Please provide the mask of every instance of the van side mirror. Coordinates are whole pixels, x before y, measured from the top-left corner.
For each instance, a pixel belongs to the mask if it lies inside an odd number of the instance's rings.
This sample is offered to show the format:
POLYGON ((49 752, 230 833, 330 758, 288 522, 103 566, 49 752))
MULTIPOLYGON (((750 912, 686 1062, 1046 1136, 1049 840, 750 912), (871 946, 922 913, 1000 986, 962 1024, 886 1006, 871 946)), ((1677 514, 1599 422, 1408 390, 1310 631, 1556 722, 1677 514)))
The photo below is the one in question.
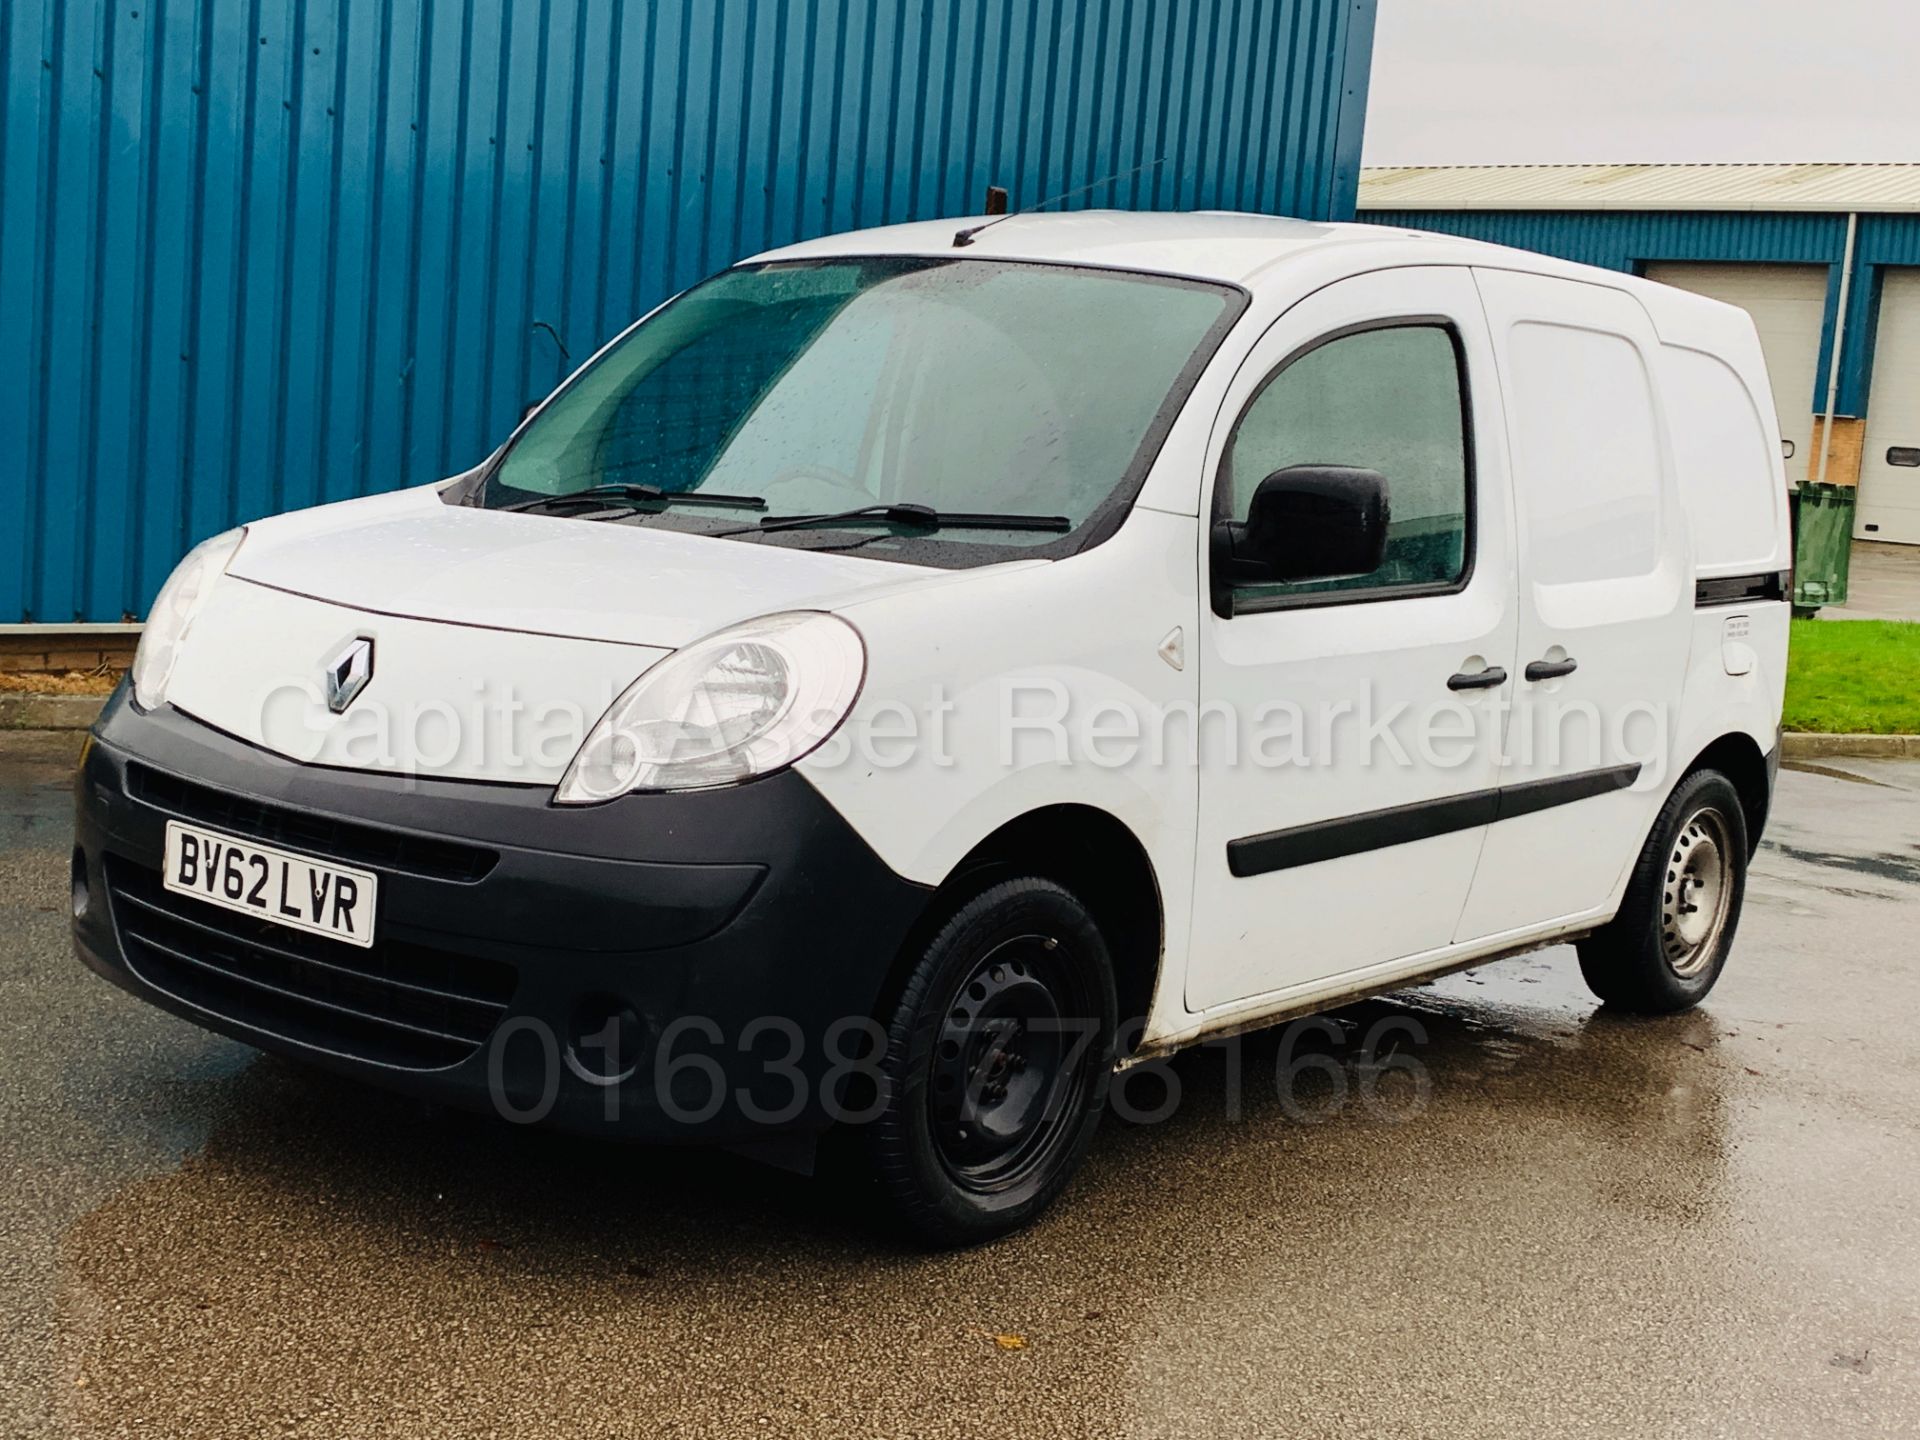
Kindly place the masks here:
POLYGON ((1356 466, 1294 465, 1269 474, 1256 487, 1245 522, 1226 520, 1216 523, 1214 535, 1214 573, 1232 585, 1311 581, 1367 575, 1383 562, 1390 514, 1389 489, 1385 476, 1356 466))

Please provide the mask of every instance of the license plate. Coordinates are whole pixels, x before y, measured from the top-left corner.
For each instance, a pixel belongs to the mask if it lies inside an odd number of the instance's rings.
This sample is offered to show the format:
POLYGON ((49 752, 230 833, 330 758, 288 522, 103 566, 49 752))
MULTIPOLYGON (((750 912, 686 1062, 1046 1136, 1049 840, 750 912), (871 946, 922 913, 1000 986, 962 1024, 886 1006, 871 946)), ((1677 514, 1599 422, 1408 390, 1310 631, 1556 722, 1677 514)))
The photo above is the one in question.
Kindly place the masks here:
POLYGON ((166 825, 163 879, 165 889, 293 929, 362 947, 372 946, 378 878, 369 872, 322 862, 253 841, 169 820, 166 825))

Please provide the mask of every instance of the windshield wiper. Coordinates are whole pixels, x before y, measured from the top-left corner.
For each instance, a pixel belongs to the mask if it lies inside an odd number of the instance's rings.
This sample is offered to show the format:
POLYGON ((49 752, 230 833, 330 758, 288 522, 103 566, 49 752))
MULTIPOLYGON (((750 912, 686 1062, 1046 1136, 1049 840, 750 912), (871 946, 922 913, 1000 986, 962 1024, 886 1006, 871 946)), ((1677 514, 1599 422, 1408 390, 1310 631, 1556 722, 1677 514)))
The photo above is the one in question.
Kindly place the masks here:
POLYGON ((494 508, 507 512, 529 511, 569 504, 589 504, 611 500, 626 500, 644 504, 673 504, 727 508, 766 509, 766 502, 763 497, 699 492, 670 492, 651 485, 628 483, 608 483, 554 495, 540 496, 530 500, 494 508))
POLYGON ((891 524, 930 532, 941 529, 986 529, 1068 533, 1075 527, 1068 517, 1009 513, 940 511, 928 506, 912 503, 873 504, 835 513, 764 517, 757 526, 746 526, 712 533, 718 537, 783 530, 869 523, 891 524))

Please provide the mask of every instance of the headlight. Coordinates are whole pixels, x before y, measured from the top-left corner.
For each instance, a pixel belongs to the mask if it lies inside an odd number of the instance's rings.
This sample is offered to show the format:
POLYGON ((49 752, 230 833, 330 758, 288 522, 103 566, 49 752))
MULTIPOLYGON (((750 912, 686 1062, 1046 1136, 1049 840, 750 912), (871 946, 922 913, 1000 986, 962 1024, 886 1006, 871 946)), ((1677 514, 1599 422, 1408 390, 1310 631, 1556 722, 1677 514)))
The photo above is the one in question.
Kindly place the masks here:
POLYGON ((174 570, 154 602, 136 652, 131 672, 135 698, 142 709, 152 710, 165 703, 167 687, 184 640, 212 585, 224 574, 245 535, 244 526, 210 538, 191 550, 174 570))
POLYGON ((556 804, 598 804, 635 790, 671 790, 725 785, 784 768, 820 746, 843 721, 857 697, 864 677, 865 647, 851 624, 821 612, 795 612, 765 617, 723 630, 661 660, 629 687, 589 733, 554 794, 556 804))

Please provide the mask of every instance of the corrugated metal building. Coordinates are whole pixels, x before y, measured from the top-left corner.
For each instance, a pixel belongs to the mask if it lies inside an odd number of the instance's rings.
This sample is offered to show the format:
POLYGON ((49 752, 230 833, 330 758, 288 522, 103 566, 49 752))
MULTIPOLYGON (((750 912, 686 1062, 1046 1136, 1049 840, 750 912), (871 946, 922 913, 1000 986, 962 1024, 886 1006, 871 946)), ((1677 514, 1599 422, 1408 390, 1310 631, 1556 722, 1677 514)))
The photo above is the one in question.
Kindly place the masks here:
POLYGON ((1015 207, 1091 184, 1071 205, 1244 209, 1326 218, 1353 212, 1375 0, 377 0, 12 0, 0 21, 0 621, 112 620, 142 612, 175 559, 193 541, 251 516, 428 480, 474 463, 581 357, 663 297, 745 254, 817 233, 978 209, 987 184, 1009 186, 1015 207))
POLYGON ((1616 165, 1416 167, 1364 171, 1359 209, 1364 220, 1482 238, 1650 277, 1742 305, 1754 315, 1767 356, 1783 433, 1794 445, 1805 478, 1859 487, 1854 524, 1857 538, 1920 543, 1920 165, 1616 165), (1824 420, 1832 409, 1831 445, 1824 420))

